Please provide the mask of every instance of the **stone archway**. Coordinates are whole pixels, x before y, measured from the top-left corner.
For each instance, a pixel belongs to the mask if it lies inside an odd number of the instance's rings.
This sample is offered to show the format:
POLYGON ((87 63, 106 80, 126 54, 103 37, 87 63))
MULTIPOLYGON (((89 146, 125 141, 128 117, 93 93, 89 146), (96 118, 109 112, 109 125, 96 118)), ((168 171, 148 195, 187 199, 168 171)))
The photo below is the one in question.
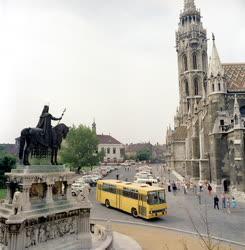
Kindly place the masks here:
POLYGON ((228 179, 224 179, 223 182, 223 189, 225 193, 228 193, 229 192, 230 184, 230 180, 228 179))

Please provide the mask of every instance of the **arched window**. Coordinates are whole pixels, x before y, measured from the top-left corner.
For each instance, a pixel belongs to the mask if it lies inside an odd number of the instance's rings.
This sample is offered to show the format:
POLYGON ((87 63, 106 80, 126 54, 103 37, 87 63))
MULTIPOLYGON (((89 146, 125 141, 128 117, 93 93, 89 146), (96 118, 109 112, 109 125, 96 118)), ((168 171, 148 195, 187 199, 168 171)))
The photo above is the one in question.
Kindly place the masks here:
POLYGON ((218 90, 221 91, 221 85, 222 84, 218 83, 218 90))
POLYGON ((188 71, 188 64, 187 57, 185 54, 183 57, 183 61, 184 71, 188 71))
POLYGON ((185 88, 186 96, 189 96, 189 85, 187 80, 185 80, 185 88))
POLYGON ((199 95, 198 83, 198 79, 196 77, 194 80, 194 94, 195 96, 199 95))
POLYGON ((195 53, 194 52, 192 56, 193 62, 193 69, 197 69, 197 54, 195 53))
POLYGON ((202 56, 202 65, 203 71, 204 71, 208 70, 206 68, 207 63, 206 60, 207 56, 206 58, 206 53, 203 53, 202 56))

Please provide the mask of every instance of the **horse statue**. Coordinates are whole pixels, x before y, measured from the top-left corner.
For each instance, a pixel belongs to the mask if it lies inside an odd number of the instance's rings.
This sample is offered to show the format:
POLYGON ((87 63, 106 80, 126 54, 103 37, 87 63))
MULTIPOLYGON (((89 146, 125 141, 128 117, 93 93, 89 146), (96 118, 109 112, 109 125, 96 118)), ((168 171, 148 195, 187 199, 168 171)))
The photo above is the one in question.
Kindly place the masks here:
POLYGON ((52 136, 51 140, 46 140, 43 133, 43 130, 39 128, 26 128, 21 131, 20 141, 19 152, 19 159, 22 160, 24 165, 30 165, 29 160, 29 154, 36 151, 41 150, 48 151, 48 149, 51 149, 51 164, 54 165, 58 165, 57 158, 58 151, 60 148, 63 139, 65 139, 69 131, 69 127, 62 123, 59 124, 52 128, 52 136))

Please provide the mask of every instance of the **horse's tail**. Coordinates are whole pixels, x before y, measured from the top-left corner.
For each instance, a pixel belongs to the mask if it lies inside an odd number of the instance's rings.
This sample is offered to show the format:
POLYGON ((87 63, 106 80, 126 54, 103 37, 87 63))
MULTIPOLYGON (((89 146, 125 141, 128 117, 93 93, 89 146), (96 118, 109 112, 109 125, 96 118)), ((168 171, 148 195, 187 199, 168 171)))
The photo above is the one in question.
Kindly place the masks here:
POLYGON ((25 148, 26 134, 24 129, 21 133, 19 144, 19 159, 22 160, 23 156, 24 146, 25 148))

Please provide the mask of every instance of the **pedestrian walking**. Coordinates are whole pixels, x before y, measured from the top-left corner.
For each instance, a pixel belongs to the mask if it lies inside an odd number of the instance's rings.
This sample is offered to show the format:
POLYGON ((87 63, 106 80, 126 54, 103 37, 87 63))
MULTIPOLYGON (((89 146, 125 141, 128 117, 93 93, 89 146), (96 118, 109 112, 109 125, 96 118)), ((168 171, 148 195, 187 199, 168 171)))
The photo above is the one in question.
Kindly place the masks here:
POLYGON ((221 198, 222 205, 222 209, 225 209, 226 207, 226 198, 225 193, 222 193, 221 198))
POLYGON ((184 182, 183 189, 185 196, 187 193, 187 186, 184 182))
POLYGON ((231 206, 233 208, 237 208, 237 202, 235 198, 236 197, 232 197, 231 206))
POLYGON ((209 195, 211 195, 212 189, 211 185, 209 183, 208 185, 208 189, 209 195))
POLYGON ((199 191, 202 192, 203 190, 203 186, 201 182, 199 182, 199 191))
POLYGON ((119 180, 119 174, 116 174, 116 179, 119 180))
POLYGON ((226 205, 227 209, 227 213, 229 213, 230 215, 231 211, 230 209, 231 205, 231 201, 229 196, 227 199, 227 204, 226 205))
POLYGON ((216 209, 216 207, 219 211, 219 199, 217 195, 215 195, 214 200, 214 209, 216 209))
POLYGON ((168 192, 171 192, 171 188, 170 179, 167 184, 168 188, 168 192))
POLYGON ((177 187, 174 181, 172 184, 173 193, 175 196, 177 191, 177 187))

